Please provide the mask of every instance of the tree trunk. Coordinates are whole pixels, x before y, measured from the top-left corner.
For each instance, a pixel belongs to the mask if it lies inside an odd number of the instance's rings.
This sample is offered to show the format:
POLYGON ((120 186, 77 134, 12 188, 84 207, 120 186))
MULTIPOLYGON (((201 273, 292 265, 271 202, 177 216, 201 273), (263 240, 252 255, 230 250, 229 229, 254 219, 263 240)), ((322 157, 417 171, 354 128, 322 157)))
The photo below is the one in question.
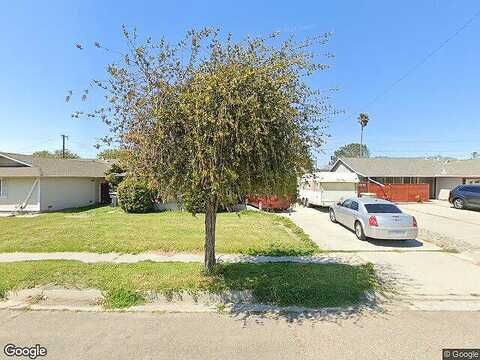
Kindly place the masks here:
POLYGON ((215 248, 215 238, 216 224, 217 206, 217 202, 216 198, 211 199, 207 202, 205 218, 205 261, 205 266, 209 271, 213 268, 216 263, 215 248))

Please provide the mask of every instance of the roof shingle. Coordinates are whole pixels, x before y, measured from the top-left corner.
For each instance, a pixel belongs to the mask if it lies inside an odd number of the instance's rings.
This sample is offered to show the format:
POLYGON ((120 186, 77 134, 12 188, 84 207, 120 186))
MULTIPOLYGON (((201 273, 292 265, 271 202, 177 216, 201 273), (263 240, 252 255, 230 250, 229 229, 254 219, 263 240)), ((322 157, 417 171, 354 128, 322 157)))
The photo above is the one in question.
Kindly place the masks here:
POLYGON ((368 177, 458 177, 480 177, 480 159, 470 160, 456 160, 434 159, 404 158, 340 158, 339 160, 359 174, 368 177))
POLYGON ((0 177, 29 177, 33 176, 52 177, 93 177, 100 178, 105 176, 105 172, 110 168, 112 162, 100 160, 68 159, 44 158, 39 158, 28 155, 17 154, 0 152, 0 156, 6 157, 25 164, 23 167, 0 167, 0 177))

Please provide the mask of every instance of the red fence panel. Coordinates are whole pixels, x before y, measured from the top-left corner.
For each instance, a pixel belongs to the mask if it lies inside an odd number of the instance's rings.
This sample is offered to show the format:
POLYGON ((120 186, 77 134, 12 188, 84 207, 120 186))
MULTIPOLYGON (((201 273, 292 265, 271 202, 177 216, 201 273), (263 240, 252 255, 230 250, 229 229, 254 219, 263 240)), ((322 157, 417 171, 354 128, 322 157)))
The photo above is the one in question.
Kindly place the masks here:
POLYGON ((378 199, 380 198, 395 202, 420 202, 429 201, 429 184, 385 184, 383 187, 374 183, 369 182, 367 183, 359 183, 358 190, 359 193, 374 193, 378 199))

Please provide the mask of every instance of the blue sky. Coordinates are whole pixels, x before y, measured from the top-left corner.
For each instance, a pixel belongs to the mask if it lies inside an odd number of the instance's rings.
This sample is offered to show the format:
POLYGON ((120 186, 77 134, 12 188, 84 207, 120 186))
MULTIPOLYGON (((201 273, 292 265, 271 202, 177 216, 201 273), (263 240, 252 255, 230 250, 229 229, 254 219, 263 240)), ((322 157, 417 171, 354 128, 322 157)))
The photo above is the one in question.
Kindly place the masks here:
POLYGON ((28 153, 43 149, 55 150, 61 146, 60 134, 69 134, 69 148, 85 157, 95 157, 94 140, 106 134, 104 126, 92 119, 71 119, 69 114, 83 104, 64 102, 68 90, 82 90, 92 78, 102 76, 106 59, 92 49, 76 50, 75 43, 92 44, 95 40, 114 48, 122 48, 121 25, 136 26, 142 35, 156 37, 164 35, 173 41, 179 39, 187 29, 206 25, 217 26, 239 38, 248 35, 261 35, 277 30, 296 33, 299 38, 330 31, 335 34, 326 49, 336 54, 330 70, 320 74, 311 80, 313 86, 323 89, 339 87, 331 102, 345 113, 332 120, 329 130, 331 137, 318 161, 319 165, 328 162, 330 153, 343 144, 358 141, 359 133, 356 117, 360 111, 368 112, 371 121, 366 130, 366 141, 374 155, 403 156, 445 155, 466 158, 474 151, 480 151, 480 16, 459 34, 408 76, 384 94, 385 90, 428 54, 449 38, 480 9, 480 4, 476 0, 448 1, 433 0, 396 2, 388 1, 252 1, 169 2, 151 1, 82 1, 0 1, 0 151, 28 153), (372 100, 382 94, 379 99, 372 104, 372 100))

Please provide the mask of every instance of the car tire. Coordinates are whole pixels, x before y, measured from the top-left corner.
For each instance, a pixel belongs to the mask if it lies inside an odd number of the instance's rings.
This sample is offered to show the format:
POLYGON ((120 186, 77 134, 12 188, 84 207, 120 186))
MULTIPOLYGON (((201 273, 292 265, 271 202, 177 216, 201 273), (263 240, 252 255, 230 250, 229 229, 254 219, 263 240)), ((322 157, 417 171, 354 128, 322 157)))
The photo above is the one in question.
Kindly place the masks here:
POLYGON ((453 200, 453 204, 456 209, 460 209, 460 210, 465 208, 465 202, 464 200, 460 198, 457 198, 453 200))
POLYGON ((334 210, 332 209, 330 209, 329 213, 331 222, 336 223, 337 223, 337 222, 334 210))
POLYGON ((305 207, 308 207, 306 208, 310 207, 310 204, 308 199, 306 199, 305 202, 305 207))
POLYGON ((355 229, 355 233, 358 239, 362 241, 364 241, 367 239, 364 232, 363 227, 359 221, 356 221, 354 229, 355 229))

